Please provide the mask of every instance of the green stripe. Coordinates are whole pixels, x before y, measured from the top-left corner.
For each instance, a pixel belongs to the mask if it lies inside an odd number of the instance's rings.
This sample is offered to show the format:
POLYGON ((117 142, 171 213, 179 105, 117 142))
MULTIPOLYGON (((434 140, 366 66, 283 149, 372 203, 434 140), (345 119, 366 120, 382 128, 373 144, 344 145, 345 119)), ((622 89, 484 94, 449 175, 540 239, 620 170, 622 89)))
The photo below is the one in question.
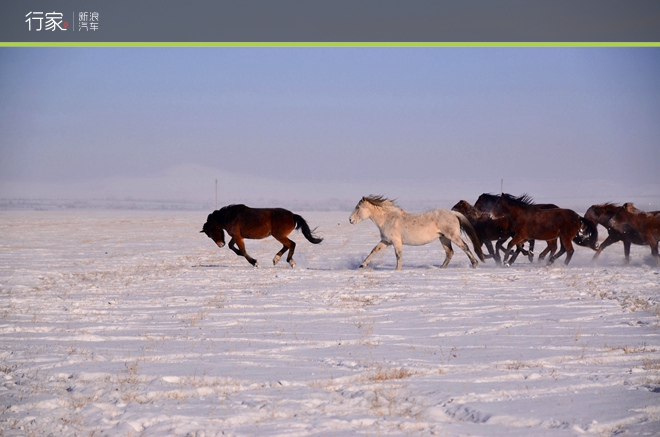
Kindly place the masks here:
POLYGON ((660 42, 0 42, 0 47, 660 47, 660 42))

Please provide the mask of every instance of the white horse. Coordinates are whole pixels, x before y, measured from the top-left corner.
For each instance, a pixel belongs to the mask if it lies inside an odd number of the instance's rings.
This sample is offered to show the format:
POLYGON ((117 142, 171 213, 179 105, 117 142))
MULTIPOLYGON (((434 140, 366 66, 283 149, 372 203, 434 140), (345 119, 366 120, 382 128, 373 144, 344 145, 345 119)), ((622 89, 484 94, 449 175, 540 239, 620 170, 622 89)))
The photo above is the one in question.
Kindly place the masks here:
POLYGON ((468 255, 473 268, 479 264, 460 235, 461 229, 468 235, 480 260, 485 262, 480 242, 473 228, 465 216, 458 212, 445 209, 437 209, 418 214, 411 214, 400 208, 392 201, 381 196, 372 195, 361 199, 350 216, 349 223, 355 224, 369 217, 380 229, 381 240, 375 247, 360 266, 360 268, 366 267, 377 253, 387 246, 394 245, 397 262, 396 269, 400 270, 402 266, 402 244, 417 246, 427 244, 438 237, 446 252, 446 259, 440 268, 445 268, 451 259, 454 252, 451 245, 452 240, 468 255))

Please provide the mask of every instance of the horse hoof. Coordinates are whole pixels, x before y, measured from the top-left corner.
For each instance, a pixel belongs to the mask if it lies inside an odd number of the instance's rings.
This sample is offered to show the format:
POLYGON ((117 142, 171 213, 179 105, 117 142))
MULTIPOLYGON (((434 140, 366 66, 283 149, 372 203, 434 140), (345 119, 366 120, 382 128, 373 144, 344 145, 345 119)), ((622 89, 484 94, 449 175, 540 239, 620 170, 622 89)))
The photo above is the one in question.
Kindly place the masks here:
POLYGON ((252 265, 256 268, 260 267, 259 266, 257 262, 256 262, 252 265))
POLYGON ((361 269, 365 268, 366 266, 362 264, 358 267, 361 269))
POLYGON ((296 264, 293 260, 290 260, 289 263, 292 268, 295 268, 296 264))
POLYGON ((504 262, 503 265, 505 267, 510 267, 510 263, 508 262, 504 262))
POLYGON ((276 265, 279 261, 281 257, 277 256, 275 257, 274 257, 273 261, 273 265, 276 265))

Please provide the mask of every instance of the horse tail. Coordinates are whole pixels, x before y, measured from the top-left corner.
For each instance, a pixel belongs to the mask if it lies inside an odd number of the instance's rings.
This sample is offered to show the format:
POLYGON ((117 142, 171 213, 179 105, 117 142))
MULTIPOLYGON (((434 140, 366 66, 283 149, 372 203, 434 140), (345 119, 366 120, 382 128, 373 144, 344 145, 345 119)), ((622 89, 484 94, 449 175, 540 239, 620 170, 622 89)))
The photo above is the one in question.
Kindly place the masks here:
POLYGON ((300 215, 294 214, 293 216, 295 225, 295 229, 300 229, 305 237, 308 241, 314 244, 318 244, 322 242, 324 238, 317 237, 314 233, 316 229, 311 230, 307 223, 300 215))
POLYGON ((452 211, 458 219, 461 228, 471 240, 474 250, 478 257, 482 262, 485 262, 485 258, 483 252, 481 248, 481 243, 473 227, 467 218, 462 214, 456 211, 452 211))
POLYGON ((573 242, 581 246, 588 247, 594 250, 597 250, 597 242, 598 236, 597 225, 590 220, 580 216, 579 218, 581 225, 577 235, 573 238, 573 242))

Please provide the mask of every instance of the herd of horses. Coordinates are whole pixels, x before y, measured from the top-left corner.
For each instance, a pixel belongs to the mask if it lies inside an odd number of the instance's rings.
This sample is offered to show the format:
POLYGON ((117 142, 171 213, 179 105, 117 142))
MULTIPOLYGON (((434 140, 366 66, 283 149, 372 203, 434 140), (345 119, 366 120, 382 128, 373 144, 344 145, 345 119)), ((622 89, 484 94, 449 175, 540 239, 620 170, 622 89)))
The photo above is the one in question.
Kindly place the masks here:
MULTIPOLYGON (((461 236, 463 232, 470 240, 478 259, 493 258, 498 265, 510 266, 521 253, 533 263, 535 240, 545 241, 548 245, 538 256, 540 262, 549 254, 549 265, 565 254, 565 264, 569 264, 574 252, 573 243, 594 249, 594 261, 605 248, 621 240, 624 245, 625 263, 629 262, 631 244, 650 246, 656 265, 660 265, 658 246, 660 239, 660 211, 646 212, 636 209, 631 202, 620 205, 608 203, 591 206, 583 217, 571 210, 552 204, 536 204, 529 195, 514 196, 509 194, 496 195, 483 193, 473 205, 462 199, 451 209, 436 209, 420 213, 410 213, 402 209, 393 201, 382 196, 365 196, 358 203, 348 219, 353 225, 368 218, 379 228, 381 239, 359 267, 367 267, 375 255, 385 247, 393 246, 396 257, 396 269, 402 269, 402 245, 424 245, 438 238, 447 254, 441 268, 447 266, 453 255, 452 241, 466 253, 473 268, 478 265, 477 259, 461 236), (608 237, 598 246, 598 224, 608 230, 608 237), (489 255, 484 255, 481 245, 486 246, 489 255), (524 243, 528 243, 528 250, 524 249, 524 243)), ((201 232, 207 234, 221 249, 225 244, 225 231, 231 236, 228 246, 236 255, 245 257, 250 264, 258 268, 257 260, 247 255, 244 239, 261 239, 272 236, 283 245, 272 261, 275 265, 288 250, 287 261, 294 268, 293 255, 297 244, 287 236, 295 229, 299 229, 310 243, 319 244, 322 240, 301 216, 282 208, 251 208, 240 204, 226 206, 210 214, 201 232)))

